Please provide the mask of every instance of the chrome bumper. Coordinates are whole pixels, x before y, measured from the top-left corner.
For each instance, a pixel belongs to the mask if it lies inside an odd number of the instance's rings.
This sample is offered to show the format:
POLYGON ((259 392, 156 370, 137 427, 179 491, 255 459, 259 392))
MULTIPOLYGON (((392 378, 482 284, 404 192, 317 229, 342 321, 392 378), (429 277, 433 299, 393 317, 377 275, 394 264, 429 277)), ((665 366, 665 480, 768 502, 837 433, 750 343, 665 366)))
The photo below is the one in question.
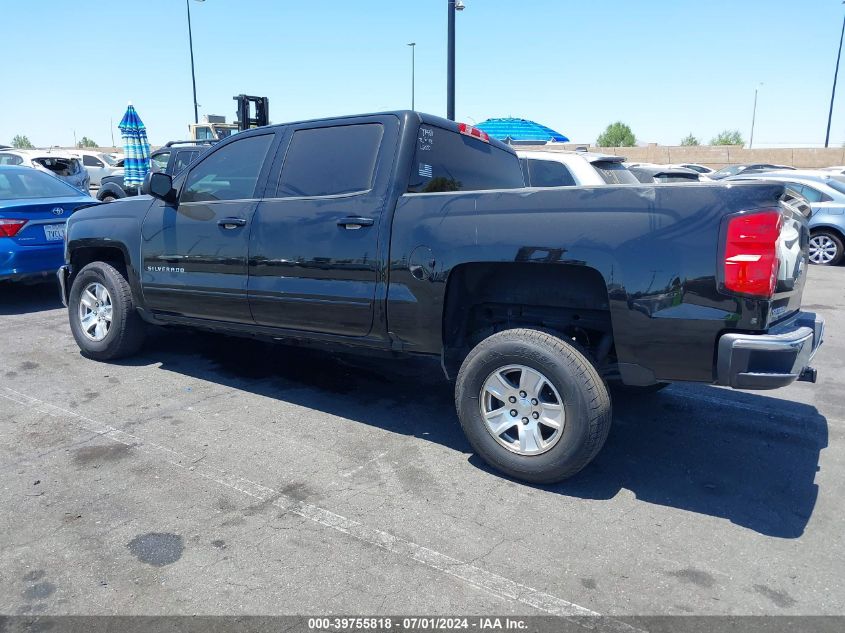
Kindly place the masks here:
POLYGON ((815 382, 816 372, 809 364, 823 341, 824 331, 824 319, 815 314, 802 312, 795 317, 764 334, 731 333, 725 334, 719 339, 716 373, 716 384, 742 389, 772 389, 788 385, 797 380, 815 382))

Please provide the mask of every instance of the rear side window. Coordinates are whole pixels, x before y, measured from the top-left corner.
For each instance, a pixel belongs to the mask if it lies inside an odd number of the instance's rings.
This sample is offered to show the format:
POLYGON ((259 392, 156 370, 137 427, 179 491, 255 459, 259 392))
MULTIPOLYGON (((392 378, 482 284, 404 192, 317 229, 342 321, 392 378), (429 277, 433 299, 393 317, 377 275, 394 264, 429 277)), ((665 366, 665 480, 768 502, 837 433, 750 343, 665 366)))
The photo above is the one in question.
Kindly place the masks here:
POLYGON ((277 197, 310 197, 346 194, 368 190, 372 188, 377 158, 384 131, 383 126, 378 123, 361 124, 296 130, 284 160, 279 182, 277 197))
POLYGON ((419 129, 415 156, 411 169, 408 192, 412 193, 521 188, 525 186, 519 161, 516 155, 487 143, 458 133, 423 124, 419 129))
POLYGON ((602 161, 596 161, 591 164, 599 173, 606 184, 639 184, 638 179, 625 166, 618 162, 602 161))
POLYGON ((529 178, 528 181, 532 187, 543 187, 574 186, 577 184, 569 169, 563 164, 553 161, 528 159, 529 178))
POLYGON ((95 157, 88 155, 83 155, 83 165, 93 167, 102 167, 105 165, 95 157))
POLYGON ((807 201, 811 203, 826 202, 831 200, 831 198, 820 191, 806 185, 800 185, 796 183, 786 183, 788 187, 800 193, 807 201))
POLYGON ((255 190, 259 175, 274 134, 264 134, 239 139, 219 148, 197 164, 188 176, 180 201, 181 203, 247 199, 255 197, 255 190))

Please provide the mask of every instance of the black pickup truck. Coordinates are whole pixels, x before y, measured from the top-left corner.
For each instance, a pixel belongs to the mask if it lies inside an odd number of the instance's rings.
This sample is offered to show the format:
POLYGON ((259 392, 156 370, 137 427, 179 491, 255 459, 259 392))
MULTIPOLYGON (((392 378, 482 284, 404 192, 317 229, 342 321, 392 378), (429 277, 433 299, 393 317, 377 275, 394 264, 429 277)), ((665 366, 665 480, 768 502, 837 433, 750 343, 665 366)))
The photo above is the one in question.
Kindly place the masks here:
POLYGON ((215 145, 179 175, 152 174, 149 185, 151 193, 76 212, 67 223, 66 265, 58 272, 73 334, 84 355, 105 361, 133 354, 141 347, 147 324, 188 327, 402 357, 411 354, 439 357, 446 377, 454 380, 458 417, 474 449, 490 464, 516 478, 534 482, 556 482, 582 469, 600 450, 611 426, 610 382, 629 390, 654 391, 670 381, 693 381, 750 389, 765 389, 816 378, 809 364, 822 339, 823 320, 799 309, 807 268, 808 231, 804 217, 782 199, 784 188, 776 184, 627 185, 594 187, 524 188, 521 167, 513 150, 469 126, 411 111, 279 124, 244 132, 215 145))

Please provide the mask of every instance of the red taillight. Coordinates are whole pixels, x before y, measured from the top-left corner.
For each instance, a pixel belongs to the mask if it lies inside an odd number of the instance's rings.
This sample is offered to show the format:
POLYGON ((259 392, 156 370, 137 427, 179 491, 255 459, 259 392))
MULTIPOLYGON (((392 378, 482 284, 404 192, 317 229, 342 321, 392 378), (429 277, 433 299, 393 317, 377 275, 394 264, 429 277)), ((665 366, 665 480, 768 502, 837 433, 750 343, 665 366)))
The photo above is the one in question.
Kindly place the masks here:
POLYGON ((727 290, 741 294, 764 298, 771 298, 775 291, 779 264, 777 254, 777 244, 780 234, 782 220, 781 215, 777 210, 773 210, 732 217, 728 223, 724 262, 724 285, 727 290))
POLYGON ((458 123, 459 133, 475 138, 484 142, 489 143, 489 135, 485 132, 475 127, 469 125, 465 123, 458 123))
POLYGON ((0 219, 0 237, 14 237, 27 222, 27 220, 13 219, 0 219))

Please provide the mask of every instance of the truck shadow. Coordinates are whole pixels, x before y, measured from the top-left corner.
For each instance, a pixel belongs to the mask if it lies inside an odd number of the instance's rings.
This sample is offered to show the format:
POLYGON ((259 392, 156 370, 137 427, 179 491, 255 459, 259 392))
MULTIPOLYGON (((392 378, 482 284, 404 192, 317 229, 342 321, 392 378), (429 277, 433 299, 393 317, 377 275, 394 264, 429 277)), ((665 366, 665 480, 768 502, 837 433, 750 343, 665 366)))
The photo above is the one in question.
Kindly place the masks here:
POLYGON ((815 482, 821 450, 829 444, 827 420, 812 406, 750 392, 737 392, 705 385, 679 384, 645 397, 615 394, 613 426, 604 448, 592 463, 570 480, 543 489, 564 495, 586 499, 606 500, 615 497, 623 488, 633 492, 638 500, 721 518, 767 536, 796 539, 803 534, 815 507, 819 489, 815 482))
MULTIPOLYGON (((559 485, 534 487, 548 493, 595 500, 610 500, 623 489, 631 490, 642 501, 726 519, 767 536, 796 539, 803 533, 815 507, 818 489, 814 481, 821 451, 828 443, 827 421, 814 407, 769 396, 688 384, 674 385, 655 395, 636 397, 618 395, 614 397, 614 425, 604 449, 584 471, 559 485)), ((464 453, 472 453, 456 418, 451 385, 445 381, 437 361, 372 359, 201 333, 161 330, 148 342, 143 355, 123 362, 127 365, 145 365, 158 361, 164 369, 295 404, 397 433, 424 439, 464 453)), ((501 477, 474 455, 468 458, 472 465, 501 477)))
POLYGON ((17 282, 0 282, 0 315, 25 314, 62 308, 58 283, 51 277, 46 281, 32 284, 17 282))

